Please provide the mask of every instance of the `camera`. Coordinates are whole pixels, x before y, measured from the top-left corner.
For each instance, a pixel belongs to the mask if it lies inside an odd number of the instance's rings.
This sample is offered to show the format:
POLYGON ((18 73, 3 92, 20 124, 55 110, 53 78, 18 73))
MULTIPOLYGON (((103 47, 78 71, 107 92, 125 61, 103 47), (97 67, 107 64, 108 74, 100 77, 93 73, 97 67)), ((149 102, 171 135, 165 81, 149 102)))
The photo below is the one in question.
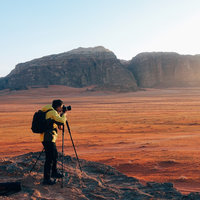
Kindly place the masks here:
POLYGON ((71 110, 71 106, 70 105, 68 106, 63 105, 62 110, 63 113, 67 112, 65 111, 70 111, 71 110))

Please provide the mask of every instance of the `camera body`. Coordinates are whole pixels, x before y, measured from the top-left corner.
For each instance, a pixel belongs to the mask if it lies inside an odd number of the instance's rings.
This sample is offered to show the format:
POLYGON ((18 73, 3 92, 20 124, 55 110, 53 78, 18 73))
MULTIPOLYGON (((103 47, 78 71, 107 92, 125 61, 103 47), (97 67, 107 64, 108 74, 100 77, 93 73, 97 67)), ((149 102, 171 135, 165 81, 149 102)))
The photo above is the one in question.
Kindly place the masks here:
POLYGON ((71 110, 71 106, 70 105, 68 106, 63 105, 62 110, 63 113, 67 112, 65 111, 70 111, 71 110))

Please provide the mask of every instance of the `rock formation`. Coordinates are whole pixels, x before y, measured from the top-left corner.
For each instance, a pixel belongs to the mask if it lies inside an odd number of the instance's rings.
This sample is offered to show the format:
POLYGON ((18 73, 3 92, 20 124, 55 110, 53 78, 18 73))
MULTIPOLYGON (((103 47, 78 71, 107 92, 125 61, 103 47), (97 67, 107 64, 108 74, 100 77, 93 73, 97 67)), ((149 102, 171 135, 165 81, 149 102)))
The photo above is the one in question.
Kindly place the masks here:
POLYGON ((193 56, 189 55, 180 55, 176 53, 168 53, 159 52, 155 53, 142 53, 133 58, 127 68, 133 73, 139 87, 166 87, 195 86, 200 86, 200 55, 193 56))
POLYGON ((176 53, 157 52, 145 53, 141 53, 134 57, 131 61, 119 60, 113 52, 100 46, 99 47, 89 48, 80 48, 64 53, 47 56, 24 63, 18 64, 12 72, 4 78, 0 78, 0 90, 5 89, 17 90, 26 89, 30 87, 47 87, 50 85, 63 85, 80 88, 85 87, 92 86, 97 90, 102 90, 121 91, 125 92, 130 91, 135 91, 139 88, 151 87, 169 87, 192 86, 200 86, 200 55, 190 56, 192 55, 180 55, 176 53))
POLYGON ((23 89, 33 86, 42 87, 50 85, 64 85, 72 87, 79 87, 79 88, 93 85, 100 89, 108 89, 120 91, 133 91, 137 89, 136 82, 133 75, 126 69, 125 69, 121 63, 112 52, 108 50, 103 47, 96 47, 94 48, 80 48, 64 53, 53 55, 47 56, 24 63, 18 64, 15 68, 9 75, 4 78, 0 78, 0 89, 4 89, 8 88, 12 90, 23 89))
POLYGON ((98 199, 105 200, 152 200, 150 199, 158 200, 162 199, 163 200, 171 199, 176 200, 196 200, 200 199, 200 193, 191 193, 188 195, 184 195, 175 189, 171 183, 161 183, 149 182, 145 185, 141 184, 136 178, 126 176, 110 166, 94 162, 84 160, 80 160, 83 172, 81 173, 77 167, 77 163, 75 158, 68 156, 64 156, 64 172, 65 176, 64 181, 64 186, 62 189, 60 180, 58 180, 57 184, 52 186, 45 186, 41 184, 43 177, 44 153, 43 153, 31 175, 29 172, 38 156, 39 152, 34 153, 30 153, 11 158, 2 158, 0 162, 1 182, 16 181, 20 181, 22 186, 22 191, 8 196, 9 200, 20 199, 57 199, 90 200, 98 199))

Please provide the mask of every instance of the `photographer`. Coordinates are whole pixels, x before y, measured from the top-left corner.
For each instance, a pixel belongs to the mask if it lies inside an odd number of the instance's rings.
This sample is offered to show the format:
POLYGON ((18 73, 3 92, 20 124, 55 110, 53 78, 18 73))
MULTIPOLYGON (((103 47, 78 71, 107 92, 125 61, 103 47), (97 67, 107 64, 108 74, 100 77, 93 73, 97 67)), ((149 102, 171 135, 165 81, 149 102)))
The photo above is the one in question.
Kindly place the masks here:
POLYGON ((44 106, 41 110, 46 113, 46 119, 48 122, 48 131, 44 132, 45 133, 40 134, 42 144, 43 144, 45 151, 45 155, 46 157, 44 167, 44 175, 43 184, 46 185, 51 185, 55 184, 55 181, 52 181, 51 178, 62 178, 62 174, 57 171, 57 161, 58 155, 56 145, 57 133, 57 129, 58 127, 61 131, 62 129, 62 125, 64 125, 66 121, 66 115, 65 111, 67 110, 65 106, 63 104, 62 100, 53 100, 52 105, 48 105, 44 106))

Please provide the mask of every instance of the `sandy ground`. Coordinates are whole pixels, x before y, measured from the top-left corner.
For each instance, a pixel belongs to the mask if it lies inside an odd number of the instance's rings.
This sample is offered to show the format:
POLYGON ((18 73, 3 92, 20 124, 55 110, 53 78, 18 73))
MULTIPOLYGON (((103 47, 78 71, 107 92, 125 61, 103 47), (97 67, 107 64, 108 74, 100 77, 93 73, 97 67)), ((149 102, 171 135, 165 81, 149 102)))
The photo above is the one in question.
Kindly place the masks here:
MULTIPOLYGON (((38 135, 32 133, 30 128, 33 114, 44 105, 50 103, 54 99, 62 98, 66 105, 71 105, 73 110, 68 113, 68 120, 79 157, 85 159, 99 162, 113 166, 125 174, 138 178, 142 182, 150 181, 161 182, 172 182, 178 190, 184 193, 193 192, 200 192, 200 103, 200 88, 181 88, 159 89, 150 89, 133 93, 115 93, 87 92, 83 89, 73 89, 61 86, 53 86, 47 89, 33 89, 26 91, 15 91, 11 92, 5 91, 0 91, 0 157, 7 157, 42 150, 42 146, 38 135)), ((72 145, 66 128, 65 143, 65 155, 74 155, 72 145)), ((61 132, 57 142, 58 150, 61 151, 61 132)))

